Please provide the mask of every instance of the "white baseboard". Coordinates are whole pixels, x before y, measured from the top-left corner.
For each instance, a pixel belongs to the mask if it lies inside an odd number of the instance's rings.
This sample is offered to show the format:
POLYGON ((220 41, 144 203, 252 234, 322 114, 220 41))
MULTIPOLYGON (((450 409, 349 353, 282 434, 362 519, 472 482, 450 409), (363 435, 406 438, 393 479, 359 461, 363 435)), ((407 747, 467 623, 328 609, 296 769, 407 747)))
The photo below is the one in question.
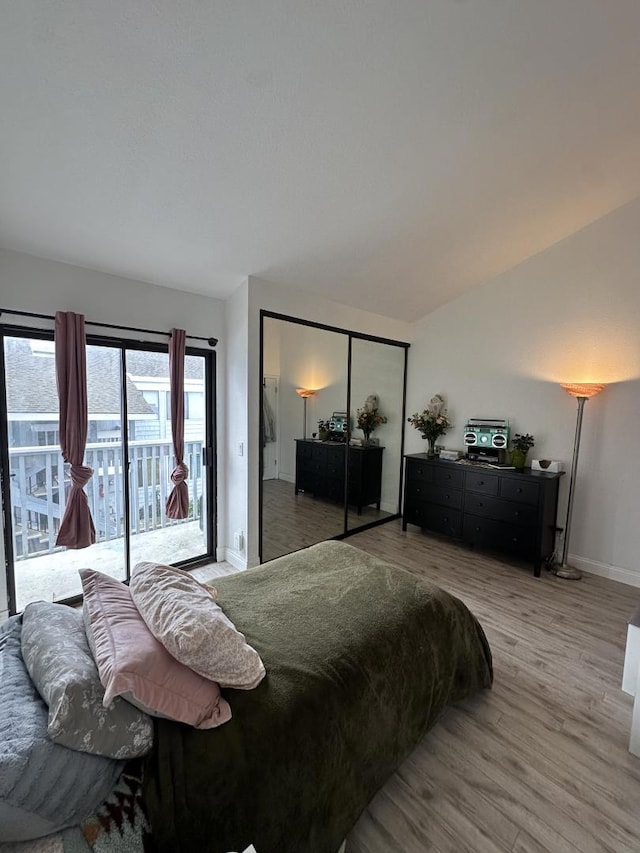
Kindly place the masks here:
POLYGON ((569 565, 588 573, 604 577, 636 587, 640 587, 640 572, 636 572, 625 568, 615 566, 570 554, 567 561, 569 565))
POLYGON ((9 618, 9 611, 7 610, 2 610, 4 611, 0 611, 0 622, 4 622, 5 620, 9 618))
POLYGON ((229 563, 240 570, 246 570, 247 566, 247 559, 242 553, 230 548, 217 550, 224 550, 224 555, 223 560, 229 563))
POLYGON ((279 477, 278 475, 278 480, 287 482, 293 484, 295 484, 295 476, 287 473, 280 472, 279 477))

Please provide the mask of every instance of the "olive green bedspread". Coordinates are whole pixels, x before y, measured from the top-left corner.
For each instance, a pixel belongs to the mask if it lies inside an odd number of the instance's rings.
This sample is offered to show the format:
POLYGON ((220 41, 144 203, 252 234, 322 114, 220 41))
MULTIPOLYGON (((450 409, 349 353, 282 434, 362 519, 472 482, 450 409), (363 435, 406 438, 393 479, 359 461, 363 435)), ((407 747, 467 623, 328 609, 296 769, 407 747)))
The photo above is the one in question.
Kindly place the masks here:
POLYGON ((259 853, 334 853, 369 801, 448 705, 492 684, 491 654, 481 626, 461 601, 408 573, 343 543, 326 542, 216 582, 221 607, 262 656, 268 675, 254 691, 226 690, 234 718, 216 730, 202 731, 158 719, 156 746, 145 767, 145 802, 159 853, 223 853, 242 850, 252 842, 259 853))

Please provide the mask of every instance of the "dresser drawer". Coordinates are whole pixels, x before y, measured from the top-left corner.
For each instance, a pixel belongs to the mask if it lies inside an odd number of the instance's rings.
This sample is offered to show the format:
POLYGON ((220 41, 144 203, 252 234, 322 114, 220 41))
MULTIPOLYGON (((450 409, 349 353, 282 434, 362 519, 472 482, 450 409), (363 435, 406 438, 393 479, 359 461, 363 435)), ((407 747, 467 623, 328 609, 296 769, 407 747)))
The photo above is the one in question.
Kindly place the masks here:
POLYGON ((497 495, 498 491, 498 476, 489 474, 484 471, 472 471, 466 472, 466 490, 477 492, 490 495, 497 495))
POLYGON ((321 446, 313 446, 313 455, 326 460, 335 464, 341 464, 344 468, 345 458, 345 444, 337 444, 325 444, 321 446))
POLYGON ((501 479, 500 495, 506 499, 519 501, 524 503, 537 504, 539 499, 540 489, 539 483, 526 480, 523 478, 523 480, 507 477, 501 479))
POLYGON ((447 467, 442 467, 434 466, 434 483, 441 486, 456 489, 462 489, 464 476, 463 471, 459 469, 457 470, 447 467))
POLYGON ((404 522, 413 524, 448 536, 457 537, 461 536, 461 512, 433 504, 428 504, 421 502, 416 502, 406 509, 404 515, 404 522))
POLYGON ((296 483, 296 489, 297 489, 307 492, 315 492, 318 484, 318 478, 316 473, 306 468, 298 468, 296 483))
POLYGON ((433 465, 407 465, 407 481, 412 481, 420 483, 433 483, 433 465))
POLYGON ((482 494, 467 492, 464 497, 464 508, 466 512, 500 521, 526 526, 536 526, 538 517, 537 506, 525 505, 482 494))
POLYGON ((429 500, 429 493, 432 487, 432 483, 419 480, 409 479, 406 484, 405 491, 405 500, 407 504, 422 500, 429 500))
POLYGON ((344 482, 344 469, 345 459, 344 454, 336 455, 332 454, 327 458, 326 471, 327 477, 332 478, 339 478, 344 482))
POLYGON ((442 487, 435 484, 427 484, 421 487, 424 495, 423 499, 444 506, 450 506, 457 509, 462 509, 463 494, 460 489, 442 487))
POLYGON ((407 465, 406 470, 407 480, 418 480, 422 482, 433 482, 434 465, 428 464, 414 460, 407 460, 407 465))
POLYGON ((305 460, 311 458, 313 445, 311 442, 298 441, 296 445, 296 452, 298 460, 305 460))
POLYGON ((474 545, 508 552, 518 556, 528 558, 533 556, 535 551, 536 533, 534 529, 512 525, 484 517, 465 513, 463 527, 463 536, 466 541, 474 545))
POLYGON ((322 484, 322 492, 323 496, 330 500, 341 503, 344 501, 344 478, 337 478, 328 476, 322 484))

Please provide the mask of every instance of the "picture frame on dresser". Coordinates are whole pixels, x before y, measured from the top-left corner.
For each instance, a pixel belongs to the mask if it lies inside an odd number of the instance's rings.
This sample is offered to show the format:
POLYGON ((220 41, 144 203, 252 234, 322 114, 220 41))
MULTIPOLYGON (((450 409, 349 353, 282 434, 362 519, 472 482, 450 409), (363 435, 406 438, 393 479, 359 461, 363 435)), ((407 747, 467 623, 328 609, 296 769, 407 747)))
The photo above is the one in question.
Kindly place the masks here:
POLYGON ((475 467, 429 457, 424 453, 405 455, 404 495, 402 528, 405 532, 409 523, 430 531, 457 539, 471 546, 501 552, 532 563, 535 577, 540 577, 542 565, 551 559, 555 551, 559 482, 563 472, 553 472, 475 467))

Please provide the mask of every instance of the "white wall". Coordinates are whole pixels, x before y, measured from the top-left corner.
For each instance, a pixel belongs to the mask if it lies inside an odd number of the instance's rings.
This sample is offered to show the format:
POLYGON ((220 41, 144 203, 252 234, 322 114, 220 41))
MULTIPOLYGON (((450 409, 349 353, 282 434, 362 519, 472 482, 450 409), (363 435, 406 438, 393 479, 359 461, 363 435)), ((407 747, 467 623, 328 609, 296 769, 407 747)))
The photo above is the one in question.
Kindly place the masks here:
MULTIPOLYGON (((188 334, 218 337, 220 341, 217 347, 217 388, 219 401, 225 398, 225 303, 219 300, 181 292, 144 282, 135 281, 14 252, 0 250, 0 308, 51 314, 58 310, 69 310, 84 314, 88 320, 146 328, 168 329, 173 326, 185 329, 188 334)), ((218 453, 218 503, 219 517, 225 517, 226 492, 225 453, 218 453)), ((3 570, 0 574, 0 617, 6 606, 5 577, 3 570)), ((37 325, 27 320, 6 315, 1 318, 6 322, 19 322, 25 325, 37 325)), ((218 524, 218 546, 226 546, 226 531, 218 524)), ((218 424, 218 435, 224 448, 225 425, 223 419, 218 424)), ((122 332, 122 336, 152 340, 154 336, 138 335, 122 332)), ((51 323, 41 322, 41 326, 51 329, 51 323)), ((166 335, 155 339, 166 343, 166 335)))
MULTIPOLYGON (((577 404, 559 386, 560 381, 599 381, 611 383, 601 394, 586 403, 570 547, 573 565, 640 586, 640 526, 637 519, 640 494, 640 454, 638 446, 638 419, 640 405, 640 201, 619 210, 500 277, 432 313, 413 327, 408 379, 407 413, 422 409, 436 391, 445 395, 455 426, 443 442, 449 447, 462 448, 462 432, 466 417, 488 416, 509 418, 514 431, 533 433, 537 441, 530 458, 557 458, 571 464, 577 404)), ((425 446, 417 432, 407 426, 406 452, 422 451, 425 446)), ((562 477, 559 524, 564 525, 568 478, 562 477)))
POLYGON ((410 328, 409 324, 366 311, 353 308, 250 276, 248 281, 249 295, 248 366, 248 395, 247 400, 249 416, 249 453, 247 522, 248 540, 248 565, 255 565, 258 561, 259 454, 260 450, 259 432, 260 334, 260 309, 363 333, 404 341, 409 340, 410 328))
POLYGON ((348 342, 346 337, 332 332, 266 318, 265 323, 265 338, 273 327, 279 327, 280 347, 280 386, 279 393, 280 415, 279 444, 279 478, 295 483, 295 440, 303 437, 303 422, 304 402, 296 392, 296 388, 309 388, 317 391, 316 395, 307 399, 307 438, 317 431, 317 419, 329 419, 334 411, 346 412, 347 389, 346 372, 348 353, 348 342))
POLYGON ((227 392, 225 400, 226 426, 226 440, 221 440, 219 457, 226 458, 225 475, 227 495, 224 520, 226 549, 224 554, 219 554, 240 568, 246 568, 246 546, 248 485, 248 415, 247 408, 248 386, 248 287, 245 281, 227 301, 227 353, 228 359, 227 392), (234 548, 234 533, 241 533, 244 541, 240 549, 234 548))

